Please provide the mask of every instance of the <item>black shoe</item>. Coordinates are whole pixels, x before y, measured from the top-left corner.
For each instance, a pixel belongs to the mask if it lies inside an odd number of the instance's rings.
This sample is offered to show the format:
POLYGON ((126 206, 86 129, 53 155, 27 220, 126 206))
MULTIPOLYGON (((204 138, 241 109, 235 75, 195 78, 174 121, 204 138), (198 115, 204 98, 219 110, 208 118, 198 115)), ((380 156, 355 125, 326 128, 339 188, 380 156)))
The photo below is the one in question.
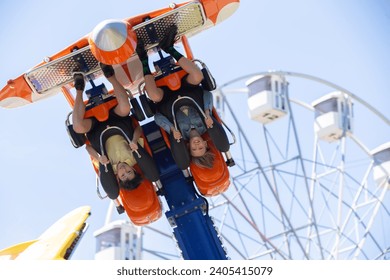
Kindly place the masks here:
POLYGON ((142 39, 138 39, 136 48, 136 52, 138 56, 141 61, 148 59, 147 52, 145 49, 145 47, 144 43, 142 39))
POLYGON ((74 72, 73 74, 74 82, 74 86, 76 90, 79 90, 84 91, 85 86, 85 82, 84 75, 80 72, 74 72))
POLYGON ((235 161, 231 158, 229 159, 227 159, 226 162, 227 166, 230 167, 234 166, 235 165, 235 161))
POLYGON ((111 65, 107 65, 102 63, 100 63, 100 67, 103 72, 104 76, 107 78, 108 78, 112 77, 115 73, 115 72, 112 66, 111 65))
POLYGON ((160 196, 165 196, 166 193, 164 188, 162 188, 157 191, 156 192, 157 195, 160 196))
POLYGON ((178 26, 174 25, 170 27, 169 27, 166 32, 164 38, 160 41, 159 45, 160 49, 161 49, 167 53, 169 53, 169 49, 173 47, 177 33, 177 27, 178 26))
POLYGON ((194 180, 192 176, 187 176, 189 177, 185 177, 185 181, 188 183, 190 183, 190 184, 194 182, 194 180))
POLYGON ((121 205, 120 206, 116 206, 116 207, 118 214, 123 214, 125 211, 124 207, 121 205))

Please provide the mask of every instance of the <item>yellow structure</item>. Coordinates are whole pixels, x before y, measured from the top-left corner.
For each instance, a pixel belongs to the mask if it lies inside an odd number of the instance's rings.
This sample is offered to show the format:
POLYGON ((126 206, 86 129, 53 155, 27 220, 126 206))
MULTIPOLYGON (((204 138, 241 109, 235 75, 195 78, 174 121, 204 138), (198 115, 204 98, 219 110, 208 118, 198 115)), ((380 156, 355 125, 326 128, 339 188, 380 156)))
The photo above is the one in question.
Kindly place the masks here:
POLYGON ((76 209, 61 218, 48 229, 37 239, 20 243, 4 249, 0 251, 0 260, 64 260, 69 259, 87 228, 86 220, 90 214, 90 206, 84 206, 76 209))

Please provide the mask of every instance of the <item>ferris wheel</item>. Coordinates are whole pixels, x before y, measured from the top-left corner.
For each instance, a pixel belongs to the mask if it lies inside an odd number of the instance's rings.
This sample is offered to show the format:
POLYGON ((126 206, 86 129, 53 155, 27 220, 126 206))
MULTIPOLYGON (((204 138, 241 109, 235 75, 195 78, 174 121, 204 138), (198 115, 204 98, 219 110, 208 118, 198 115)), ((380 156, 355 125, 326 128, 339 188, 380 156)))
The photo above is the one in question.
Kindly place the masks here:
MULTIPOLYGON (((208 198, 209 212, 229 259, 384 259, 390 256, 390 239, 387 234, 390 222, 389 176, 390 172, 390 144, 389 139, 390 121, 373 107, 347 90, 327 81, 305 74, 277 71, 270 71, 243 76, 220 86, 214 93, 216 109, 235 137, 236 144, 231 149, 237 165, 230 170, 231 184, 228 190, 219 196, 208 198), (370 130, 371 122, 377 122, 383 134, 370 130)), ((123 231, 123 225, 127 228, 125 238, 122 232, 120 239, 125 250, 120 258, 167 259, 180 258, 180 252, 175 245, 168 222, 164 218, 143 228, 135 228, 123 221, 117 227, 123 231)), ((98 239, 109 231, 104 230, 95 234, 98 239)))

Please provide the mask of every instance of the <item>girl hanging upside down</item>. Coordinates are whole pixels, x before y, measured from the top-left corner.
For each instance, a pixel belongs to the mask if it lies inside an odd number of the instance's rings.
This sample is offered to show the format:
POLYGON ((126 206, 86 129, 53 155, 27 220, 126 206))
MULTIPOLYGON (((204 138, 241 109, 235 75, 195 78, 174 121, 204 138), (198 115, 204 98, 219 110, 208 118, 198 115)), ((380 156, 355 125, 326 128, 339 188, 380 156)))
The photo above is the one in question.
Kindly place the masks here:
POLYGON ((142 181, 142 176, 134 169, 133 165, 138 164, 143 173, 148 180, 155 182, 159 180, 159 173, 156 165, 153 159, 143 148, 139 141, 142 133, 142 129, 139 125, 135 126, 130 115, 130 105, 127 94, 124 88, 116 79, 114 70, 111 66, 101 64, 102 71, 107 79, 113 86, 114 93, 119 103, 110 110, 108 120, 101 122, 94 118, 84 118, 85 110, 85 105, 82 97, 85 86, 85 82, 84 75, 79 72, 74 73, 74 83, 76 91, 75 102, 72 117, 74 131, 78 133, 85 133, 90 143, 86 148, 91 157, 99 161, 99 173, 101 184, 110 199, 114 200, 117 207, 118 212, 122 213, 124 209, 119 203, 117 199, 119 195, 119 187, 129 190, 137 188, 142 181))
POLYGON ((167 30, 167 33, 159 45, 160 49, 173 57, 181 68, 187 73, 181 80, 181 87, 177 90, 172 90, 167 86, 157 87, 154 77, 149 69, 147 52, 145 50, 143 42, 139 39, 136 51, 142 63, 145 82, 145 88, 150 99, 156 103, 156 109, 155 120, 156 124, 163 128, 170 136, 170 143, 173 156, 180 169, 185 170, 189 165, 191 160, 200 167, 207 168, 212 168, 214 161, 214 154, 208 151, 207 142, 203 139, 202 135, 207 132, 218 150, 225 153, 231 166, 234 163, 229 152, 230 147, 227 136, 221 124, 212 116, 213 100, 211 92, 203 90, 200 84, 203 79, 203 74, 196 64, 179 53, 174 47, 175 40, 177 33, 177 27, 173 26, 167 30), (184 138, 188 143, 188 149, 186 143, 179 140, 184 138), (189 150, 191 157, 187 154, 189 150))

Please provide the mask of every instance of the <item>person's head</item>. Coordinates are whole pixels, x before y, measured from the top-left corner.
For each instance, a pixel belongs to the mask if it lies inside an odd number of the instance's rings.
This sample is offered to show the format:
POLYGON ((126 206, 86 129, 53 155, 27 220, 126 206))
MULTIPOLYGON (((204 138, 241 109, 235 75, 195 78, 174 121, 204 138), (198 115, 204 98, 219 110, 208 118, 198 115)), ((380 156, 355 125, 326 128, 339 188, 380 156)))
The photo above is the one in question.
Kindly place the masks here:
POLYGON ((131 166, 124 162, 120 162, 117 166, 117 174, 119 181, 119 186, 124 189, 128 190, 132 190, 137 188, 142 181, 143 180, 140 174, 137 173, 135 169, 131 166))
POLYGON ((214 161, 214 154, 208 150, 207 141, 204 140, 198 132, 194 129, 190 131, 189 148, 191 156, 191 159, 193 163, 200 167, 207 168, 212 168, 214 161))
POLYGON ((189 145, 189 149, 191 156, 196 157, 201 157, 206 153, 207 149, 207 141, 205 141, 197 131, 198 130, 192 129, 190 132, 189 145))

